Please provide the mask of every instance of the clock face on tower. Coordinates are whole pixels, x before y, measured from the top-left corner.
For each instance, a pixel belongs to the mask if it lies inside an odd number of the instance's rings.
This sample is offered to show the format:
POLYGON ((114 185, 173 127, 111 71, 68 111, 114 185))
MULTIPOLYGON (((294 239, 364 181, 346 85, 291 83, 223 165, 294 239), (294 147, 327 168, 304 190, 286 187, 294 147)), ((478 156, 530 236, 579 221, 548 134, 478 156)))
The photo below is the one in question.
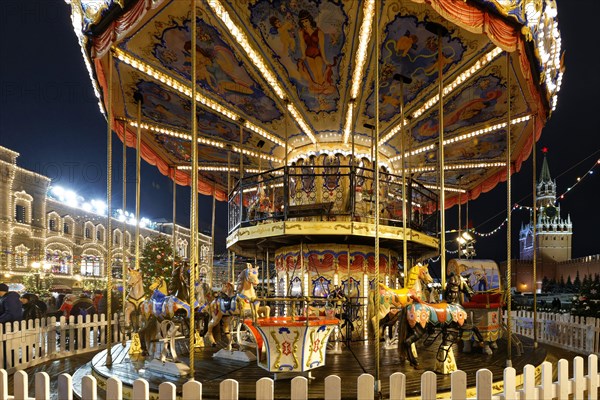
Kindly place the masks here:
POLYGON ((553 218, 557 215, 557 208, 551 205, 544 209, 544 214, 546 217, 553 218))

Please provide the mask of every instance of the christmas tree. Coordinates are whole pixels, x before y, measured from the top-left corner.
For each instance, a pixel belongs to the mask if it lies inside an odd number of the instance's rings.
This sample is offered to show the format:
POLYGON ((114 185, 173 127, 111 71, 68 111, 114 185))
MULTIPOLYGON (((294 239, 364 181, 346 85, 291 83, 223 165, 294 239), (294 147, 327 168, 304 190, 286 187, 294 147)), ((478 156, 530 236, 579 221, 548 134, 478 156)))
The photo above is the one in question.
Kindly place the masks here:
POLYGON ((143 275, 144 286, 147 291, 149 286, 160 277, 164 278, 168 286, 171 286, 172 275, 173 267, 177 268, 181 264, 181 260, 179 256, 175 256, 175 260, 173 260, 173 249, 170 241, 162 235, 158 235, 151 238, 142 252, 139 264, 143 275))

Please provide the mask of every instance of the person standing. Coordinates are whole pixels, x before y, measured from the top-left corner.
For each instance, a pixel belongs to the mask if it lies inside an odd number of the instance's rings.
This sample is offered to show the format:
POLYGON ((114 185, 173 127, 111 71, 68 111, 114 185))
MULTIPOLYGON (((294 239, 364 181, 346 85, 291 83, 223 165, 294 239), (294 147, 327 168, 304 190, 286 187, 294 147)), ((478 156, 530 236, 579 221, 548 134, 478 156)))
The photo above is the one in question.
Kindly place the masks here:
POLYGON ((15 291, 9 291, 8 285, 4 283, 0 283, 0 323, 13 322, 22 320, 22 305, 20 300, 20 296, 15 291))

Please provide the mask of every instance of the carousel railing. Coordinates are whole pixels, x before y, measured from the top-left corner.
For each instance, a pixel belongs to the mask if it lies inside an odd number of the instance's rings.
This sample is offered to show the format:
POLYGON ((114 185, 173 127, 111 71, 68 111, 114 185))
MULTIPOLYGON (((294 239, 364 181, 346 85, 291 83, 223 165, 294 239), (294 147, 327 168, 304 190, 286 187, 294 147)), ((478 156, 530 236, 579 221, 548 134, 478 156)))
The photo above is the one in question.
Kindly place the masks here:
MULTIPOLYGON (((304 166, 300 167, 284 167, 244 177, 235 184, 229 195, 228 207, 229 215, 229 234, 240 228, 267 222, 307 220, 349 221, 374 223, 375 200, 373 170, 367 168, 351 166, 339 166, 335 168, 323 166, 304 166)), ((438 222, 437 201, 437 194, 412 179, 406 178, 407 217, 407 227, 426 233, 435 233, 438 222)), ((380 171, 381 188, 379 196, 381 214, 380 221, 385 225, 402 226, 402 203, 404 198, 402 180, 401 176, 380 171)))
MULTIPOLYGON (((476 386, 473 390, 467 387, 467 374, 459 369, 450 374, 450 391, 445 394, 449 399, 529 399, 595 399, 600 385, 600 378, 597 355, 593 354, 587 356, 587 375, 584 371, 585 359, 577 356, 572 362, 573 374, 569 373, 569 361, 564 359, 559 361, 556 368, 547 360, 540 367, 540 379, 536 381, 536 368, 532 365, 526 365, 521 372, 511 367, 504 368, 503 379, 501 386, 494 382, 492 372, 487 369, 479 369, 476 373, 476 386)), ((9 387, 7 371, 0 369, 0 400, 28 399, 43 400, 50 398, 50 376, 44 372, 35 373, 34 394, 29 394, 29 377, 25 371, 16 371, 11 391, 9 387)), ((178 389, 172 382, 164 382, 159 385, 157 394, 149 392, 149 382, 140 377, 134 383, 130 392, 131 398, 139 400, 175 400, 181 394, 185 400, 199 400, 203 398, 203 387, 200 381, 191 380, 178 389)), ((82 377, 81 382, 75 383, 69 374, 58 375, 57 393, 59 399, 71 399, 75 384, 81 388, 81 399, 99 399, 98 383, 95 377, 88 375, 82 377)), ((375 379, 373 375, 365 373, 358 377, 355 383, 344 381, 344 385, 350 384, 355 390, 355 399, 375 399, 374 388, 375 379)), ((399 371, 389 376, 389 389, 384 394, 384 398, 397 399, 406 399, 406 388, 407 376, 399 371)), ((330 375, 324 379, 323 390, 317 394, 321 399, 342 399, 342 379, 336 375, 330 375)), ((433 371, 427 371, 420 376, 421 390, 420 397, 424 399, 436 399, 440 393, 437 388, 437 376, 433 371)), ((301 375, 290 380, 288 398, 301 400, 308 399, 309 389, 309 380, 301 375)), ((264 377, 256 381, 255 398, 263 400, 275 400, 274 379, 264 377)), ((233 379, 226 379, 219 383, 219 399, 239 399, 239 382, 233 379)), ((117 378, 113 377, 107 381, 104 390, 107 399, 123 399, 123 383, 117 378)))

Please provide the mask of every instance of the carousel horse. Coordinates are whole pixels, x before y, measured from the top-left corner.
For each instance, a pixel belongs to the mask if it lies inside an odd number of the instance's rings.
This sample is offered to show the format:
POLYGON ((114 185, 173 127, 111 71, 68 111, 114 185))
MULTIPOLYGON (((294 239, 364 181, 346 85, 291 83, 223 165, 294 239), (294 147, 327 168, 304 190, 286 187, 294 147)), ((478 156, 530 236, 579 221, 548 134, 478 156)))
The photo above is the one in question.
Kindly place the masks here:
MULTIPOLYGON (((129 268, 127 283, 128 290, 126 298, 125 311, 125 326, 129 327, 132 321, 132 316, 139 317, 140 306, 146 297, 143 285, 143 278, 140 270, 129 268)), ((134 318, 135 324, 134 329, 139 329, 139 318, 134 318)))
MULTIPOLYGON (((255 290, 255 286, 259 283, 258 273, 258 269, 247 262, 247 267, 238 274, 236 293, 221 294, 212 301, 209 308, 212 317, 208 325, 206 337, 208 343, 214 346, 217 344, 213 334, 213 329, 224 319, 231 332, 231 326, 232 316, 237 316, 242 318, 251 317, 268 317, 270 314, 270 308, 266 306, 259 307, 255 290)), ((231 348, 231 336, 228 343, 231 348)))
POLYGON ((417 356, 413 352, 411 346, 427 333, 430 335, 424 345, 430 345, 441 333, 442 339, 436 357, 437 361, 444 362, 452 345, 460 339, 463 325, 467 319, 467 313, 460 303, 460 294, 472 295, 473 291, 464 277, 457 274, 451 273, 448 277, 444 294, 444 302, 438 303, 427 303, 417 298, 403 310, 403 320, 400 325, 399 342, 400 358, 407 357, 413 367, 418 368, 419 364, 417 356), (431 339, 433 332, 437 334, 431 339))
MULTIPOLYGON (((163 321, 171 321, 176 323, 181 328, 179 333, 185 335, 186 328, 189 333, 189 319, 191 312, 191 306, 186 302, 176 297, 168 294, 168 288, 164 278, 159 277, 151 284, 149 288, 152 292, 151 297, 143 301, 140 306, 140 311, 144 327, 139 330, 141 342, 142 351, 144 355, 148 355, 148 344, 154 340, 157 335, 160 326, 163 321)), ((173 335, 177 330, 173 329, 168 329, 173 335)))
POLYGON ((418 265, 413 266, 408 272, 407 288, 396 289, 388 288, 384 283, 379 283, 379 290, 374 292, 374 296, 370 299, 375 308, 371 321, 374 331, 378 332, 381 338, 385 326, 392 326, 398 321, 398 310, 413 302, 413 298, 426 300, 424 288, 427 284, 432 283, 433 279, 429 273, 428 265, 418 265), (377 327, 377 313, 379 316, 379 324, 377 327))
MULTIPOLYGON (((210 316, 208 310, 208 306, 212 300, 211 291, 208 283, 196 281, 194 288, 195 288, 195 295, 196 299, 194 303, 195 319, 198 324, 203 328, 199 330, 200 336, 205 336, 210 316)), ((169 294, 174 296, 184 301, 189 304, 189 290, 190 270, 187 265, 183 264, 173 270, 169 294)))

